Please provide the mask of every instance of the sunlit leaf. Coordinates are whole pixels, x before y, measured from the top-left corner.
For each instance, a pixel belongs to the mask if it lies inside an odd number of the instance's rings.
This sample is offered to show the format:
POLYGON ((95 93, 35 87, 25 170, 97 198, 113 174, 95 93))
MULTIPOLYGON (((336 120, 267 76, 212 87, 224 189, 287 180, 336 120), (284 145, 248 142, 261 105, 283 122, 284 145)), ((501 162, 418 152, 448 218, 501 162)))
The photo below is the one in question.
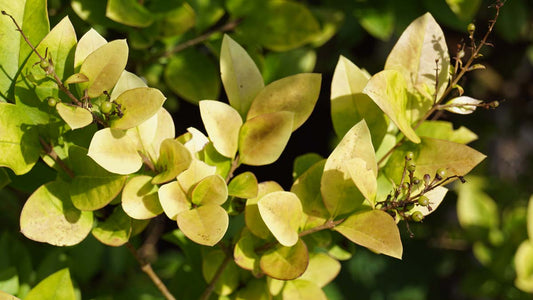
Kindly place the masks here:
POLYGON ((321 75, 316 73, 303 73, 283 78, 271 83, 262 90, 258 94, 253 101, 247 115, 247 120, 253 119, 254 117, 269 113, 284 111, 294 112, 293 127, 293 131, 300 127, 307 119, 311 115, 320 92, 321 75))
POLYGON ((166 98, 158 89, 143 87, 126 90, 115 99, 115 103, 120 106, 123 116, 111 119, 110 127, 114 129, 121 129, 125 130, 137 126, 155 115, 161 108, 166 98))
POLYGON ((177 179, 184 192, 188 194, 190 189, 197 183, 204 178, 211 175, 214 175, 216 171, 216 167, 207 165, 207 164, 197 159, 193 159, 190 164, 189 167, 178 176, 177 179))
POLYGON ((94 51, 102 46, 107 43, 106 39, 101 36, 97 31, 92 28, 84 34, 80 39, 78 43, 75 51, 74 64, 74 68, 77 70, 85 60, 89 54, 90 54, 94 51))
POLYGON ((81 65, 80 72, 88 77, 89 81, 87 85, 89 98, 100 96, 104 91, 110 91, 118 80, 127 63, 129 49, 125 40, 115 40, 103 45, 89 54, 81 65))
POLYGON ((173 220, 176 220, 177 215, 182 212, 191 208, 191 204, 188 199, 186 195, 177 181, 172 182, 168 183, 161 186, 158 191, 158 195, 160 203, 167 217, 173 220))
POLYGON ((75 73, 68 77, 64 82, 65 85, 88 82, 89 81, 88 77, 81 73, 75 73))
POLYGON ((151 184, 152 177, 145 175, 140 175, 132 178, 126 183, 122 192, 122 206, 125 212, 131 217, 135 219, 150 219, 162 213, 163 211, 158 198, 158 186, 151 184))
POLYGON ((351 177, 354 182, 363 196, 373 204, 376 197, 377 191, 377 168, 374 169, 372 165, 369 166, 366 161, 358 157, 356 157, 346 162, 346 166, 351 177))
POLYGON ((202 151, 198 154, 204 162, 211 166, 217 167, 216 168, 215 174, 222 176, 224 178, 228 178, 229 173, 231 170, 233 163, 234 163, 232 159, 224 156, 217 151, 211 142, 206 145, 202 151))
POLYGON ((452 99, 447 102, 443 105, 445 106, 445 110, 458 114, 462 114, 464 115, 473 113, 476 109, 478 104, 482 103, 484 101, 479 100, 466 96, 461 96, 452 99))
POLYGON ((245 172, 236 176, 229 182, 228 187, 228 194, 232 196, 241 198, 246 199, 253 198, 257 197, 258 193, 258 184, 256 176, 251 172, 245 172))
POLYGON ((290 280, 300 277, 305 271, 309 262, 309 256, 307 247, 303 241, 300 238, 295 245, 291 247, 287 247, 280 245, 278 245, 264 253, 260 259, 260 269, 266 274, 271 277, 282 280, 290 280))
POLYGON ((234 249, 233 256, 235 263, 242 268, 248 270, 257 272, 259 268, 259 260, 260 256, 255 252, 255 248, 259 246, 262 241, 257 237, 253 235, 250 231, 245 228, 241 233, 240 237, 236 244, 234 249))
POLYGON ((5 292, 1 290, 0 291, 0 299, 5 300, 20 300, 20 299, 5 292))
POLYGON ((131 219, 123 210, 119 205, 114 210, 112 214, 104 221, 98 221, 96 225, 92 230, 92 233, 95 238, 105 245, 117 247, 122 245, 126 243, 129 239, 132 231, 132 224, 131 219))
POLYGON ((273 192, 283 191, 283 188, 277 183, 273 181, 266 181, 258 184, 258 190, 257 197, 246 200, 245 215, 245 220, 247 228, 256 236, 261 238, 266 239, 272 236, 270 231, 262 219, 259 210, 258 206, 258 202, 263 196, 273 192))
POLYGON ((118 80, 110 95, 110 100, 113 101, 118 97, 124 92, 131 89, 142 87, 147 87, 146 83, 140 78, 136 75, 128 71, 124 70, 118 80))
POLYGON ((61 117, 69 126, 72 130, 84 127, 92 123, 93 119, 91 112, 86 109, 76 105, 65 104, 63 103, 58 103, 56 106, 57 111, 61 117))
MULTIPOLYGON (((389 5, 385 7, 377 5, 377 7, 373 5, 369 7, 357 10, 356 11, 356 16, 360 23, 363 28, 371 34, 371 35, 384 41, 388 41, 394 30, 395 20, 395 13, 393 9, 389 5)), ((390 3, 389 1, 384 3, 390 3)))
POLYGON ((299 279, 306 280, 314 283, 321 288, 325 286, 332 281, 333 281, 340 271, 341 265, 337 260, 328 255, 324 253, 316 253, 310 257, 309 264, 306 271, 302 275, 299 279))
POLYGON ((516 271, 517 278, 515 280, 515 285, 520 289, 526 292, 531 293, 533 292, 533 242, 530 240, 524 240, 520 245, 514 257, 514 264, 516 271))
MULTIPOLYGON (((200 131, 194 127, 191 127, 187 128, 187 132, 188 133, 184 134, 189 136, 184 144, 189 151, 194 155, 203 149, 209 143, 209 139, 200 131)), ((180 137, 178 137, 179 141, 180 137)))
POLYGON ((205 128, 211 141, 218 152, 226 157, 233 158, 237 152, 238 146, 239 132, 243 122, 241 117, 235 109, 223 102, 208 100, 199 101, 200 114, 205 128))
POLYGON ((152 183, 159 184, 173 180, 182 172, 188 168, 192 160, 191 154, 185 146, 176 140, 171 138, 163 140, 161 144, 159 158, 157 162, 157 168, 162 171, 154 177, 152 183))
POLYGON ((148 27, 154 20, 153 16, 155 16, 139 2, 134 0, 108 0, 105 15, 110 19, 123 24, 134 27, 148 27))
POLYGON ((411 213, 415 211, 420 211, 425 216, 426 216, 432 213, 437 209, 444 199, 445 196, 448 190, 447 188, 440 186, 439 186, 434 189, 424 194, 429 200, 429 206, 422 206, 416 205, 413 209, 409 211, 411 213), (431 210, 429 209, 431 206, 431 210))
POLYGON ((429 120, 422 123, 416 130, 417 135, 421 137, 428 137, 447 140, 453 142, 464 144, 467 144, 475 140, 479 137, 473 132, 467 128, 462 126, 455 130, 453 129, 453 125, 451 122, 443 121, 431 121, 429 120))
POLYGON ((218 175, 211 175, 204 178, 197 183, 192 190, 191 195, 191 202, 195 205, 205 205, 209 204, 216 205, 220 205, 224 203, 227 199, 228 195, 228 189, 224 179, 218 175))
POLYGON ((21 231, 26 237, 35 241, 48 243, 57 246, 68 246, 80 243, 90 233, 93 223, 93 213, 79 210, 74 207, 69 196, 69 186, 66 182, 53 181, 38 188, 28 199, 24 205, 20 217, 20 223, 21 231))
POLYGON ((257 203, 261 217, 276 239, 284 246, 290 247, 296 244, 299 238, 298 233, 298 229, 301 221, 303 209, 299 199, 294 193, 282 191, 270 193, 262 197, 257 203))
POLYGON ((353 214, 340 224, 335 227, 334 229, 356 244, 366 247, 376 252, 400 259, 402 258, 403 249, 398 228, 393 218, 385 212, 380 210, 371 210, 353 214))
MULTIPOLYGON (((429 100, 418 104, 418 109, 421 114, 419 117, 424 114, 432 103, 433 98, 439 99, 448 85, 448 80, 450 75, 449 68, 449 57, 447 45, 442 30, 430 13, 426 13, 412 22, 404 31, 396 44, 391 51, 387 59, 384 70, 395 70, 399 71, 407 82, 408 88, 414 88, 426 98, 429 100), (435 89, 437 79, 437 89, 435 89), (437 94, 435 98, 434 93, 437 94)), ((419 118, 413 118, 412 121, 416 121, 419 118)), ((417 106, 413 106, 409 108, 414 108, 417 106)))
POLYGON ((283 299, 306 300, 326 300, 328 299, 326 295, 322 290, 316 283, 311 281, 305 280, 299 278, 295 280, 287 281, 284 288, 282 292, 283 299))
POLYGON ((363 90, 371 76, 365 71, 360 69, 344 56, 340 56, 333 77, 331 85, 331 114, 334 128, 337 136, 341 137, 345 135, 347 131, 364 118, 372 134, 373 145, 377 147, 381 142, 387 130, 388 125, 384 114, 368 95, 363 94, 363 90))
POLYGON ((285 148, 292 132, 293 126, 293 113, 286 111, 281 111, 277 112, 264 114, 248 120, 242 125, 239 137, 239 144, 240 162, 249 165, 257 166, 270 164, 277 160, 285 148))
POLYGON ((220 52, 220 69, 221 77, 230 105, 238 111, 244 120, 252 102, 256 95, 263 89, 264 85, 262 76, 254 62, 245 50, 228 35, 224 35, 220 52))
MULTIPOLYGON (((239 271, 236 265, 230 260, 226 265, 220 277, 216 282, 214 287, 214 291, 218 294, 223 296, 231 294, 235 290, 239 284, 239 271)), ((223 251, 219 249, 210 252, 203 257, 202 264, 202 270, 203 276, 207 283, 210 283, 213 279, 218 270, 225 260, 227 254, 223 251)))
POLYGON ((406 82, 401 73, 395 70, 386 70, 378 73, 371 77, 364 89, 363 92, 369 96, 398 127, 408 139, 415 143, 419 143, 420 139, 412 128, 410 122, 411 118, 407 111, 409 99, 406 82))
POLYGON ((47 277, 38 284, 26 295, 25 300, 77 300, 76 294, 71 280, 69 269, 65 267, 65 269, 60 270, 47 277))
POLYGON ((186 236, 193 241, 199 244, 207 246, 213 246, 221 240, 226 232, 229 224, 229 218, 226 211, 221 206, 209 204, 200 206, 191 210, 183 211, 177 215, 177 223, 179 227, 186 236))

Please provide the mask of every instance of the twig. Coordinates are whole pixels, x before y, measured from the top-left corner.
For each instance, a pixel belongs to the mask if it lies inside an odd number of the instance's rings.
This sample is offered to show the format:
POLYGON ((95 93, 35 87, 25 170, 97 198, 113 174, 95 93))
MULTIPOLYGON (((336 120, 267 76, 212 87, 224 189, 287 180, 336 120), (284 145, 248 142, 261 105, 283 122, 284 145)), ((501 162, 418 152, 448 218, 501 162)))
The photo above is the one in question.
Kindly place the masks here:
POLYGON ((140 265, 142 271, 146 273, 150 278, 154 284, 159 290, 162 294, 167 300, 176 300, 176 298, 171 294, 166 286, 152 268, 150 263, 146 262, 144 258, 140 256, 138 252, 132 244, 129 242, 125 245, 133 255, 140 265))
POLYGON ((214 276, 207 287, 202 294, 200 298, 200 300, 208 300, 210 296, 214 290, 215 286, 229 262, 231 261, 232 257, 231 255, 226 253, 225 259, 224 259, 222 263, 217 270, 214 276))
POLYGON ((52 146, 45 141, 42 137, 38 137, 41 144, 45 151, 46 155, 50 156, 57 164, 60 168, 61 167, 70 178, 74 178, 75 176, 74 172, 67 166, 64 162, 57 154, 54 150, 52 146))
POLYGON ((144 242, 138 250, 138 253, 148 261, 154 261, 157 257, 157 252, 156 245, 163 233, 165 228, 164 223, 164 216, 160 215, 154 219, 149 228, 147 236, 144 242))
POLYGON ((226 183, 230 183, 228 182, 234 177, 234 173, 236 169, 240 166, 239 158, 238 153, 237 155, 233 161, 232 162, 231 168, 227 175, 225 179, 226 183))

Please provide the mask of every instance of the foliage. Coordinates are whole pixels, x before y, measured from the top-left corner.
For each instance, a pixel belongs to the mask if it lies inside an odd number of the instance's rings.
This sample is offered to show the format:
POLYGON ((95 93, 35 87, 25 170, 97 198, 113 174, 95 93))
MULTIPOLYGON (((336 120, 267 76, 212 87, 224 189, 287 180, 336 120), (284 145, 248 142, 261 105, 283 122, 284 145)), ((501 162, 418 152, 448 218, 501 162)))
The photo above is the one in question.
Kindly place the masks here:
MULTIPOLYGON (((2 2, 3 43, 0 110, 0 142, 3 185, 22 176, 35 180, 22 186, 29 195, 19 215, 20 232, 29 239, 55 246, 81 245, 77 249, 108 251, 95 241, 110 247, 127 246, 164 298, 211 298, 213 293, 233 299, 327 299, 324 289, 342 269, 339 261, 351 259, 353 244, 400 260, 404 252, 398 223, 417 224, 438 208, 449 190, 444 186, 453 181, 465 182, 464 177, 486 157, 466 144, 478 137, 465 127, 454 130, 452 122, 428 120, 443 111, 471 115, 477 108, 496 108, 499 102, 478 100, 465 95, 460 81, 466 73, 484 68, 475 62, 494 28, 502 3, 496 1, 496 16, 480 39, 469 26, 469 46, 462 45, 452 61, 443 32, 431 13, 422 14, 406 27, 388 56, 383 70, 372 75, 340 55, 331 83, 331 118, 339 141, 327 157, 304 155, 295 162, 293 183, 288 191, 275 181, 259 181, 255 174, 240 167, 271 165, 283 155, 294 132, 305 124, 315 109, 323 81, 322 75, 314 72, 316 48, 322 46, 339 30, 343 17, 342 11, 323 7, 314 10, 301 3, 286 1, 145 1, 71 1, 72 11, 97 29, 126 31, 128 38, 108 41, 93 28, 77 39, 74 19, 65 16, 50 29, 45 1, 28 0, 15 5, 2 2), (180 249, 187 262, 167 257, 184 281, 168 289, 152 268, 148 248, 158 241, 157 224, 171 220, 174 228, 162 238, 180 249), (206 133, 192 126, 182 133, 165 103, 170 92, 197 106, 206 133), (188 39, 221 22, 226 14, 229 21, 211 33, 188 39), (218 101, 221 83, 228 101, 218 101), (142 77, 126 71, 129 61, 142 77), (147 238, 141 249, 134 248, 142 235, 147 238), (182 49, 204 43, 197 51, 182 49), (186 279, 201 282, 191 286, 186 279), (262 49, 271 51, 263 58, 262 49)), ((27 286, 30 266, 7 264, 0 289, 20 298, 76 299, 69 269, 62 269, 27 286)), ((462 227, 491 231, 498 227, 496 207, 469 183, 459 186, 458 214, 462 227)), ((393 31, 394 1, 383 1, 384 9, 361 7, 356 11, 362 27, 377 38, 388 39, 393 31)), ((531 293, 531 269, 528 263, 532 247, 527 240, 516 251, 517 287, 531 293)), ((468 23, 481 2, 445 1, 456 17, 468 23)), ((0 245, 7 248, 11 238, 7 234, 0 245)), ((23 261, 28 254, 12 252, 23 261)))

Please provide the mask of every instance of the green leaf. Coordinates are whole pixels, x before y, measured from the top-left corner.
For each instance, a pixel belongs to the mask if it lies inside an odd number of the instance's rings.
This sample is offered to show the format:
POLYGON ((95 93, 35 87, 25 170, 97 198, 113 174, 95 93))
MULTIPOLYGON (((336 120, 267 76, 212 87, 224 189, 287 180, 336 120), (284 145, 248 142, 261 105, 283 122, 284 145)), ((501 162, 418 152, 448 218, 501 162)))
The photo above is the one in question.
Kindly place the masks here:
POLYGON ((10 183, 11 183, 11 180, 8 174, 4 168, 0 168, 0 190, 2 189, 10 183))
MULTIPOLYGON (((18 31, 10 18, 3 16, 0 19, 0 43, 2 46, 2 50, 0 54, 0 64, 2 67, 2 72, 0 72, 0 102, 12 101, 14 99, 13 92, 13 88, 15 84, 15 79, 20 68, 30 54, 31 50, 18 31)), ((33 45, 38 45, 49 31, 49 27, 48 14, 46 0, 33 0, 19 1, 1 0, 0 5, 3 10, 13 16, 22 29, 25 34, 33 45)))
POLYGON ((312 113, 320 91, 321 75, 314 73, 303 73, 281 79, 273 82, 260 91, 253 101, 247 115, 247 120, 253 119, 254 117, 269 113, 285 111, 294 113, 293 126, 292 131, 294 131, 304 123, 312 113))
POLYGON ((405 161, 405 156, 406 152, 410 151, 414 153, 414 161, 416 164, 416 169, 414 175, 419 178, 423 178, 424 174, 428 174, 433 177, 436 171, 440 168, 446 169, 450 176, 455 175, 464 176, 483 160, 486 156, 479 152, 465 145, 438 139, 427 138, 423 138, 421 144, 415 144, 408 142, 397 148, 391 156, 384 170, 386 175, 395 182, 400 182, 405 161))
POLYGON ((154 15, 138 2, 134 0, 108 0, 107 3, 106 12, 105 16, 112 20, 129 26, 136 27, 146 27, 150 25, 154 20, 154 15))
POLYGON ((306 280, 300 279, 295 279, 297 280, 287 281, 282 293, 283 299, 300 300, 326 300, 328 299, 326 295, 318 285, 314 282, 306 280))
MULTIPOLYGON (((365 121, 363 120, 352 127, 346 134, 341 141, 329 156, 324 167, 324 172, 321 179, 321 192, 325 205, 332 217, 352 212, 360 206, 364 199, 356 186, 355 181, 350 173, 349 167, 346 162, 358 158, 364 161, 366 164, 365 168, 370 170, 377 175, 377 167, 374 149, 371 140, 370 133, 365 121)), ((360 185, 364 185, 361 181, 360 185)))
POLYGON ((295 179, 299 177, 311 167, 316 163, 324 159, 323 158, 322 156, 316 153, 308 153, 296 157, 293 163, 293 171, 292 175, 293 179, 295 179))
POLYGON ((115 103, 120 106, 123 116, 111 119, 110 127, 114 129, 120 129, 124 130, 135 127, 139 125, 153 116, 160 110, 166 98, 158 89, 145 87, 140 87, 125 91, 115 99, 115 103))
POLYGON ((469 176, 468 179, 468 184, 462 184, 458 186, 457 212, 457 216, 460 224, 464 229, 477 230, 481 229, 485 231, 492 228, 496 228, 499 224, 499 210, 495 201, 487 194, 482 191, 483 184, 483 180, 480 178, 469 176))
POLYGON ((433 138, 446 140, 457 143, 467 144, 475 140, 477 140, 478 136, 467 128, 462 126, 455 130, 453 129, 453 125, 451 122, 443 121, 433 121, 429 120, 422 123, 416 130, 417 135, 423 137, 429 137, 433 138))
POLYGON ((259 300, 267 300, 271 299, 264 280, 260 279, 253 279, 248 281, 246 285, 242 288, 238 290, 238 292, 236 296, 236 300, 246 300, 250 299, 259 300))
POLYGON ((516 271, 517 277, 515 280, 515 285, 521 290, 529 293, 533 293, 533 242, 530 240, 525 240, 519 246, 514 257, 514 264, 516 271))
POLYGON ((141 220, 155 217, 164 211, 163 210, 160 204, 158 196, 158 186, 151 184, 152 178, 151 176, 143 175, 132 177, 126 184, 122 192, 122 206, 125 212, 132 218, 141 220))
POLYGON ((341 268, 341 264, 335 259, 324 253, 320 252, 310 256, 309 264, 306 270, 299 279, 306 280, 315 283, 318 287, 322 288, 332 281, 339 273, 341 268))
POLYGON ((397 126, 408 139, 415 143, 419 143, 420 139, 410 125, 411 119, 408 113, 409 98, 407 94, 407 87, 406 82, 401 73, 395 70, 386 70, 378 73, 371 77, 364 89, 363 93, 367 94, 397 126))
POLYGON ((259 274, 259 260, 260 256, 255 252, 255 248, 261 245, 262 241, 257 237, 253 235, 250 231, 244 228, 241 233, 239 239, 235 245, 233 254, 234 262, 240 267, 246 270, 250 270, 255 274, 259 274))
POLYGON ((89 78, 89 83, 81 85, 88 88, 88 96, 92 98, 100 96, 105 91, 110 91, 117 82, 125 67, 127 62, 129 49, 125 40, 115 40, 103 45, 88 55, 82 64, 79 72, 85 75, 89 78))
POLYGON ((258 201, 264 196, 270 193, 281 191, 284 189, 277 183, 273 181, 266 181, 258 184, 258 190, 257 197, 246 200, 245 215, 245 220, 247 228, 251 231, 254 235, 263 239, 267 239, 272 236, 270 231, 266 225, 261 217, 258 206, 258 201))
POLYGON ((220 91, 219 73, 214 62, 210 58, 198 51, 189 50, 178 53, 173 56, 167 66, 164 75, 165 81, 172 91, 190 103, 197 104, 200 100, 209 99, 217 99, 220 91))
POLYGON ((178 226, 187 237, 196 243, 207 246, 213 246, 221 240, 226 232, 229 224, 229 218, 226 211, 221 206, 210 204, 206 204, 193 209, 182 212, 177 215, 177 222, 178 226))
POLYGON ((354 214, 349 217, 343 222, 335 227, 334 229, 353 242, 357 244, 368 248, 376 252, 381 253, 396 258, 401 259, 403 250, 399 231, 393 218, 385 212, 380 210, 371 210, 354 214))
POLYGON ((106 39, 101 36, 97 31, 92 28, 84 34, 80 39, 75 50, 74 65, 75 70, 78 70, 81 65, 90 54, 99 48, 107 43, 106 39))
MULTIPOLYGON (((164 8, 160 12, 164 14, 164 18, 158 22, 158 26, 159 36, 164 37, 172 37, 182 35, 195 26, 197 16, 194 10, 188 2, 183 1, 179 1, 179 3, 173 3, 170 1, 164 1, 169 3, 173 6, 168 8, 168 5, 163 4, 164 8)), ((162 1, 157 1, 160 3, 165 3, 162 1)))
POLYGON ((395 20, 394 10, 388 4, 387 7, 373 7, 356 10, 356 14, 355 14, 361 25, 365 30, 373 36, 380 39, 384 41, 388 41, 392 34, 394 30, 395 20))
POLYGON ((277 192, 273 192, 261 197, 257 204, 261 217, 267 226, 279 243, 285 246, 290 247, 296 244, 299 238, 298 234, 298 230, 302 217, 303 209, 299 199, 294 193, 282 191, 277 192))
POLYGON ((65 85, 88 82, 89 79, 83 74, 79 73, 75 73, 68 77, 64 82, 65 85))
POLYGON ((379 146, 387 131, 388 123, 383 113, 367 94, 363 94, 363 90, 371 76, 365 71, 360 69, 344 56, 340 56, 333 77, 331 85, 331 114, 334 128, 337 136, 342 137, 356 124, 364 118, 368 125, 372 134, 372 140, 375 147, 379 146))
POLYGON ((140 78, 136 75, 125 70, 124 70, 119 78, 110 95, 110 100, 113 101, 119 97, 123 93, 129 90, 143 87, 147 87, 147 84, 140 78))
POLYGON ((73 204, 77 209, 93 211, 102 208, 111 202, 121 191, 125 183, 126 177, 111 173, 102 168, 87 156, 87 150, 77 146, 69 146, 69 158, 70 166, 75 175, 70 185, 69 193, 73 204))
POLYGON ((195 205, 205 205, 209 204, 216 205, 221 205, 227 200, 228 196, 228 189, 224 179, 219 175, 211 175, 204 178, 197 183, 192 190, 191 195, 191 202, 195 205))
MULTIPOLYGON (((238 287, 239 283, 239 271, 236 265, 230 260, 226 265, 219 278, 216 282, 214 287, 214 291, 219 295, 223 296, 231 294, 238 287)), ((226 254, 222 250, 218 249, 210 252, 203 257, 202 266, 202 270, 203 276, 207 283, 210 283, 213 279, 217 271, 224 262, 226 258, 226 254)))
POLYGON ((305 5, 296 2, 282 1, 268 1, 265 5, 251 11, 239 26, 240 33, 248 38, 252 39, 261 44, 268 49, 276 51, 286 51, 297 48, 312 41, 320 32, 320 27, 316 19, 305 5), (285 30, 288 28, 292 30, 285 30))
POLYGON ((0 151, 2 154, 0 157, 0 166, 11 168, 16 175, 21 175, 30 171, 37 161, 41 151, 41 147, 39 143, 36 128, 30 126, 31 121, 23 109, 16 105, 5 103, 0 103, 0 134, 0 151))
POLYGON ((426 112, 432 104, 434 99, 440 99, 448 85, 450 74, 449 69, 450 67, 448 50, 444 35, 440 27, 430 13, 426 13, 412 22, 401 35, 398 41, 391 51, 387 59, 384 70, 397 70, 402 74, 410 90, 415 89, 424 96, 425 100, 420 103, 411 106, 410 109, 414 109, 418 111, 419 115, 410 120, 414 122, 426 112), (436 79, 437 81, 437 88, 435 91, 436 79))
POLYGON ((191 208, 191 203, 182 189, 180 185, 176 180, 172 182, 168 183, 161 186, 158 191, 158 195, 160 203, 164 211, 168 218, 175 220, 178 214, 191 208))
POLYGON ((216 167, 208 165, 202 161, 195 159, 193 159, 190 164, 187 170, 183 171, 177 178, 178 181, 183 190, 187 194, 189 194, 191 188, 197 183, 203 179, 211 175, 214 175, 216 171, 216 167))
POLYGON ((527 214, 527 227, 528 235, 530 240, 533 241, 533 196, 531 196, 529 200, 527 214))
POLYGON ((214 148, 213 143, 209 142, 203 149, 199 155, 206 164, 216 167, 215 173, 223 177, 223 178, 227 178, 228 175, 232 167, 233 161, 231 158, 226 157, 222 155, 214 148))
POLYGON ((93 236, 102 243, 106 245, 116 247, 121 246, 128 242, 132 232, 132 220, 123 210, 119 205, 114 210, 112 214, 104 221, 98 221, 96 225, 92 230, 93 236))
POLYGON ((69 126, 72 130, 84 127, 92 123, 93 119, 91 112, 86 109, 76 105, 66 104, 62 103, 58 103, 56 106, 57 111, 61 117, 69 126))
POLYGON ((477 12, 480 5, 482 1, 480 0, 446 0, 446 2, 452 11, 456 14, 459 19, 464 21, 468 21, 472 20, 477 12))
POLYGON ((159 158, 157 162, 157 169, 162 171, 155 176, 152 182, 154 184, 161 184, 173 180, 182 172, 188 168, 192 160, 191 154, 185 146, 175 139, 170 138, 164 140, 161 144, 159 158))
POLYGON ((257 197, 258 193, 258 182, 256 176, 251 172, 245 172, 236 176, 229 182, 228 187, 228 194, 235 197, 246 199, 253 198, 257 197))
POLYGON ((230 105, 236 109, 240 114, 242 118, 245 118, 253 100, 259 92, 263 89, 264 85, 263 79, 259 70, 254 62, 245 50, 228 35, 224 35, 220 52, 220 69, 221 77, 230 105))
POLYGON ((312 72, 316 64, 316 57, 317 55, 315 50, 307 48, 298 48, 293 50, 282 52, 270 52, 265 55, 262 70, 262 74, 265 82, 269 83, 279 79, 301 73, 308 73, 312 72))
POLYGON ((70 277, 70 273, 68 268, 64 269, 60 270, 51 275, 47 277, 38 284, 26 295, 25 300, 77 300, 74 288, 70 277))
POLYGON ((211 0, 207 1, 203 0, 190 0, 188 2, 196 13, 196 22, 195 26, 197 32, 202 32, 207 29, 211 26, 215 24, 220 18, 224 16, 225 11, 223 5, 224 1, 220 0, 211 0))
POLYGON ((53 181, 38 188, 28 199, 24 205, 20 217, 20 223, 21 231, 26 237, 35 241, 48 243, 57 246, 68 246, 80 243, 89 233, 92 228, 93 222, 93 213, 79 210, 74 207, 69 196, 69 184, 59 181, 53 181))
POLYGON ((282 153, 287 144, 293 129, 293 113, 286 111, 280 111, 261 115, 246 121, 241 128, 239 139, 239 144, 240 162, 249 165, 257 166, 270 164, 277 160, 282 153))
POLYGON ((260 268, 265 274, 276 279, 285 280, 292 280, 302 275, 305 271, 309 262, 309 256, 306 244, 300 239, 293 247, 286 247, 282 245, 278 245, 263 254, 260 259, 260 268))
POLYGON ((237 152, 238 146, 239 132, 243 122, 241 117, 235 109, 225 103, 211 100, 204 100, 199 102, 200 113, 204 126, 213 145, 219 153, 229 158, 233 158, 237 152))
POLYGON ((8 299, 14 299, 14 297, 9 294, 17 294, 19 290, 20 286, 18 272, 16 267, 11 266, 9 267, 4 267, 0 272, 0 291, 7 292, 4 294, 0 293, 0 299, 4 300, 8 299))

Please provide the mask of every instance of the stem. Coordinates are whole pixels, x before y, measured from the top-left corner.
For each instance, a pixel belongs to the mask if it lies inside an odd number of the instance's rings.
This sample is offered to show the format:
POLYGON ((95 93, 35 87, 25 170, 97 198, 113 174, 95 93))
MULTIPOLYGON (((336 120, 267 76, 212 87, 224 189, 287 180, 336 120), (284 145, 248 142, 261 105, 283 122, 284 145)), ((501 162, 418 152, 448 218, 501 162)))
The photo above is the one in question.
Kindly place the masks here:
POLYGON ((75 176, 74 172, 67 166, 64 162, 57 154, 54 150, 52 146, 45 141, 42 137, 38 137, 41 144, 45 151, 46 155, 50 156, 57 164, 60 168, 64 170, 67 175, 71 178, 74 178, 75 176))
POLYGON ((125 245, 133 255, 140 265, 141 266, 141 270, 147 274, 158 289, 167 300, 177 300, 168 290, 166 286, 152 268, 150 263, 146 262, 144 258, 140 256, 134 246, 129 242, 125 245))
POLYGON ((238 153, 237 155, 233 161, 232 162, 231 168, 228 174, 225 179, 226 183, 230 183, 228 182, 234 177, 234 173, 236 169, 240 166, 239 158, 238 153))
POLYGON ((231 255, 226 254, 224 261, 222 263, 217 270, 214 276, 207 287, 204 291, 200 298, 200 300, 208 300, 214 289, 217 282, 220 278, 227 265, 228 265, 232 258, 231 255))

